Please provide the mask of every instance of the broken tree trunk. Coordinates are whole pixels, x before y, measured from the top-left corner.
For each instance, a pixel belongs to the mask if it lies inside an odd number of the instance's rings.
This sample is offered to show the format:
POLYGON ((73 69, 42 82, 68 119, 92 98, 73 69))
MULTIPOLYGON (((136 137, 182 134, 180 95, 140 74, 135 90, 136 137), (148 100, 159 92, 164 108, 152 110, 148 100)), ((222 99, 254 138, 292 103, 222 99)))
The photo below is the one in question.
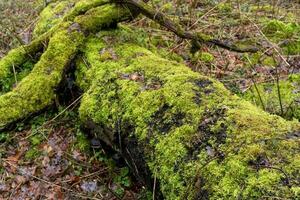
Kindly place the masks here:
MULTIPOLYGON (((42 53, 29 75, 24 78, 11 90, 0 96, 0 124, 2 128, 15 121, 40 111, 53 103, 56 95, 56 89, 71 62, 76 63, 76 83, 83 91, 79 113, 82 125, 108 145, 121 153, 137 178, 144 181, 165 199, 254 199, 271 197, 296 199, 300 195, 299 171, 300 161, 299 142, 300 126, 298 121, 287 121, 275 115, 271 115, 232 94, 219 82, 192 71, 181 63, 172 61, 161 51, 150 45, 145 34, 123 26, 116 26, 116 22, 132 18, 129 9, 102 1, 83 1, 61 1, 70 7, 63 9, 62 19, 55 22, 50 30, 42 28, 36 36, 35 42, 46 35, 50 43, 45 45, 45 50, 38 49, 42 53)), ((21 72, 27 56, 19 60, 11 53, 0 61, 0 69, 7 68, 5 78, 14 78, 12 66, 18 65, 21 72)), ((60 2, 48 5, 55 9, 62 3, 60 2)), ((47 24, 42 24, 37 27, 43 27, 47 24)))

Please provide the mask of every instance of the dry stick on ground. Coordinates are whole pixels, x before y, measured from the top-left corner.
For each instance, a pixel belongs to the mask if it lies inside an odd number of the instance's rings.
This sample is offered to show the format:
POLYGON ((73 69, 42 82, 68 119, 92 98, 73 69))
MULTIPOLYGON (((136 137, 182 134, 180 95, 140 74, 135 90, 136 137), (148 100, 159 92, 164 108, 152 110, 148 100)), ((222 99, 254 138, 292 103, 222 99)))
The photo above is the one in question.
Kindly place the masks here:
POLYGON ((168 30, 173 32, 174 33, 178 36, 184 39, 192 40, 195 46, 199 48, 203 42, 204 43, 214 45, 221 47, 225 49, 237 52, 256 52, 259 50, 257 47, 251 46, 243 48, 241 48, 230 42, 218 40, 218 39, 211 38, 210 36, 200 33, 194 33, 187 31, 186 31, 178 24, 174 22, 168 17, 162 13, 158 11, 155 10, 141 0, 112 0, 118 3, 125 4, 126 4, 144 15, 149 18, 160 24, 160 25, 164 27, 168 30))

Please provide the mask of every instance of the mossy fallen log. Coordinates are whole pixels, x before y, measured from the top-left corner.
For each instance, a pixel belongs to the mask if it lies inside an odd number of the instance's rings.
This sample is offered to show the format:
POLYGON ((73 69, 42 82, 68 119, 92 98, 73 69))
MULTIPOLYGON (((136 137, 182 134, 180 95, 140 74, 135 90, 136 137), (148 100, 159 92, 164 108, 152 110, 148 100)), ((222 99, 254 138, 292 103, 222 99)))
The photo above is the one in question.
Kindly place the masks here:
POLYGON ((140 46, 136 38, 123 29, 112 31, 103 31, 96 36, 90 37, 86 42, 84 53, 88 66, 80 62, 77 74, 79 83, 85 91, 79 111, 81 119, 92 132, 107 143, 120 151, 131 165, 133 171, 140 178, 146 173, 144 167, 147 166, 160 185, 160 189, 165 199, 255 199, 265 196, 273 196, 285 198, 294 198, 299 197, 299 125, 298 121, 288 122, 277 116, 266 113, 227 91, 222 84, 192 71, 183 65, 168 60, 140 46))
MULTIPOLYGON (((219 82, 192 71, 182 64, 163 57, 159 50, 149 44, 145 36, 128 28, 116 26, 117 22, 132 18, 131 14, 127 8, 101 1, 83 1, 75 1, 75 5, 63 17, 62 21, 56 20, 48 30, 38 31, 36 40, 46 37, 49 43, 30 73, 13 89, 0 97, 0 129, 10 123, 28 116, 45 108, 54 102, 57 87, 63 78, 63 74, 71 62, 76 60, 76 83, 84 92, 79 110, 80 118, 84 127, 107 144, 122 154, 136 177, 144 181, 151 187, 156 186, 157 196, 168 200, 183 199, 254 199, 274 197, 279 198, 296 199, 300 197, 299 175, 300 157, 299 141, 300 125, 298 121, 287 121, 278 116, 269 114, 232 94, 219 82)), ((27 56, 23 56, 19 63, 25 62, 27 56)), ((8 63, 6 57, 0 63, 8 63)), ((12 55, 12 59, 19 60, 12 55)))

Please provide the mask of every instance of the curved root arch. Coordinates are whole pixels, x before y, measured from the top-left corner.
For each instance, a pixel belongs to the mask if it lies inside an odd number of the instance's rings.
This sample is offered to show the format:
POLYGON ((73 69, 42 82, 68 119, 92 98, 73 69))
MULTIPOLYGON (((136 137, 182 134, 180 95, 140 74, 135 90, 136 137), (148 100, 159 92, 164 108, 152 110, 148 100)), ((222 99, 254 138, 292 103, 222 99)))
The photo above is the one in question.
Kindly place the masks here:
MULTIPOLYGON (((22 65, 45 48, 39 60, 34 66, 29 75, 16 84, 12 90, 0 96, 0 129, 12 122, 25 117, 31 114, 39 111, 52 104, 55 97, 55 89, 61 81, 64 70, 76 55, 80 46, 83 43, 86 33, 96 32, 105 27, 115 26, 117 22, 131 18, 129 9, 110 4, 104 4, 108 1, 100 0, 94 0, 92 1, 78 1, 73 8, 69 10, 61 20, 52 20, 52 27, 46 28, 47 23, 46 19, 42 18, 35 32, 41 34, 33 42, 28 45, 20 47, 9 52, 8 55, 0 60, 0 86, 2 87, 10 79, 15 79, 17 73, 15 70, 16 67, 22 68, 22 65)), ((44 17, 50 17, 46 13, 44 17)), ((50 4, 49 7, 54 6, 50 4)))

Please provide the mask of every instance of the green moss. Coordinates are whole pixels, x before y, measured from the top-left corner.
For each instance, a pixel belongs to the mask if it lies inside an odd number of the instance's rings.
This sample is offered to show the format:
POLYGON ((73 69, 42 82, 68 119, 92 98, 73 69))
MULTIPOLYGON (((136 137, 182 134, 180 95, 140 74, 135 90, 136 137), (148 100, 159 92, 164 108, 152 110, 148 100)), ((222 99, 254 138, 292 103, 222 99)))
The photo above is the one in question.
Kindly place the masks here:
POLYGON ((20 66, 12 66, 15 68, 16 74, 14 74, 10 73, 7 77, 2 79, 0 82, 1 82, 0 95, 10 91, 14 88, 12 87, 16 87, 18 83, 19 82, 29 74, 32 69, 34 65, 34 62, 29 60, 20 66))
POLYGON ((89 67, 89 64, 87 62, 85 57, 84 56, 80 56, 77 60, 76 58, 76 72, 75 70, 76 83, 78 86, 84 90, 87 90, 90 82, 86 76, 86 73, 89 67))
MULTIPOLYGON (((287 126, 285 121, 276 116, 271 116, 262 112, 258 109, 253 107, 247 102, 242 102, 238 107, 229 111, 227 121, 232 123, 227 132, 228 135, 226 144, 222 148, 226 153, 226 157, 221 163, 217 161, 212 161, 205 168, 210 174, 206 177, 214 177, 208 183, 215 182, 213 199, 222 197, 227 198, 257 199, 267 194, 274 196, 286 198, 294 198, 293 194, 288 185, 284 183, 285 173, 290 173, 290 167, 293 167, 292 172, 296 170, 291 163, 293 159, 293 153, 297 152, 297 140, 279 139, 285 138, 291 127, 287 126)), ((293 176, 291 173, 287 176, 293 176)), ((298 123, 294 122, 295 126, 298 123)))
POLYGON ((266 25, 263 30, 265 33, 269 34, 273 34, 279 31, 282 32, 287 33, 291 31, 292 30, 287 29, 286 24, 283 22, 276 20, 270 20, 266 25))
POLYGON ((38 134, 35 135, 31 137, 30 136, 30 141, 33 146, 35 146, 41 144, 41 143, 43 140, 43 139, 42 135, 38 134))
MULTIPOLYGON (((93 8, 98 7, 107 3, 109 2, 106 0, 65 0, 63 1, 56 1, 50 4, 41 12, 39 21, 38 21, 37 25, 36 25, 33 33, 34 37, 37 37, 51 30, 53 32, 59 28, 62 22, 73 21, 75 17, 84 13, 93 8)), ((89 18, 98 17, 94 16, 89 16, 89 18)), ((103 13, 99 14, 102 15, 103 13)))
POLYGON ((201 41, 206 42, 207 42, 213 39, 211 36, 201 33, 197 33, 197 36, 201 41))
POLYGON ((254 12, 262 12, 260 11, 268 12, 272 12, 274 11, 274 7, 271 5, 262 5, 258 6, 254 5, 255 6, 251 6, 251 11, 254 12))
POLYGON ((269 57, 267 56, 264 60, 263 58, 262 64, 267 66, 271 66, 275 67, 276 65, 276 61, 273 57, 269 57))
POLYGON ((231 3, 220 3, 217 5, 217 9, 221 12, 228 13, 232 11, 232 7, 231 3))
POLYGON ((130 18, 130 13, 128 8, 128 10, 118 6, 116 5, 109 4, 94 8, 93 8, 89 10, 83 15, 78 16, 73 20, 77 23, 78 23, 83 30, 91 32, 96 32, 96 31, 101 29, 102 28, 106 28, 116 24, 116 23, 126 19, 130 18))
POLYGON ((16 66, 21 64, 27 60, 28 59, 27 56, 25 49, 23 47, 19 47, 19 48, 11 50, 7 55, 0 60, 0 80, 1 80, 9 76, 9 74, 11 74, 12 69, 12 65, 14 65, 16 66))
POLYGON ((84 56, 89 64, 89 68, 81 71, 89 81, 85 83, 85 91, 79 111, 81 120, 85 122, 91 121, 112 131, 108 133, 96 132, 101 138, 111 139, 120 134, 124 137, 136 138, 143 148, 146 161, 150 169, 160 183, 160 187, 165 199, 196 199, 203 195, 213 199, 257 198, 267 195, 289 198, 295 198, 296 183, 290 180, 289 184, 285 184, 285 175, 278 168, 283 170, 290 177, 297 178, 297 168, 294 160, 299 157, 298 146, 296 139, 288 139, 288 135, 300 130, 299 123, 295 121, 287 122, 279 117, 268 114, 250 104, 229 93, 222 84, 192 71, 181 64, 167 60, 137 44, 134 34, 124 40, 124 35, 128 36, 128 30, 122 29, 103 31, 95 36, 91 36, 86 43, 84 56), (131 127, 129 133, 126 127, 131 127))
POLYGON ((75 0, 71 1, 58 1, 51 4, 46 7, 40 14, 40 18, 33 32, 33 37, 35 37, 35 38, 41 35, 49 30, 53 27, 61 22, 62 22, 63 18, 61 17, 63 16, 69 11, 72 5, 73 3, 74 5, 75 0))
MULTIPOLYGON (((124 138, 136 140, 141 147, 146 164, 160 184, 160 188, 166 200, 198 199, 204 196, 210 199, 255 199, 265 196, 296 199, 299 191, 298 183, 299 175, 299 143, 296 136, 300 129, 299 121, 287 121, 277 116, 269 114, 232 94, 219 82, 194 72, 182 64, 162 58, 158 50, 151 51, 145 48, 149 46, 144 38, 124 27, 114 30, 102 31, 95 35, 90 34, 82 47, 84 36, 79 30, 94 32, 102 28, 113 27, 117 21, 126 19, 130 16, 127 11, 115 5, 104 5, 89 10, 85 7, 74 11, 79 14, 86 11, 85 15, 71 16, 76 23, 61 22, 47 33, 52 35, 47 49, 35 65, 31 73, 23 79, 17 87, 0 97, 0 128, 17 119, 23 118, 52 104, 55 98, 55 90, 61 79, 65 68, 80 49, 83 55, 77 60, 77 83, 85 90, 79 110, 80 118, 84 124, 95 124, 93 131, 104 141, 118 149, 123 145, 114 143, 114 139, 120 136, 124 138)), ((280 27, 267 34, 284 32, 280 27)), ((205 35, 198 35, 205 41, 211 39, 205 35)), ((28 154, 29 158, 36 153, 31 149, 28 154)), ((84 138, 79 137, 80 144, 85 144, 84 138)), ((278 34, 285 37, 290 34, 278 34)), ((134 145, 127 148, 138 148, 134 145)), ((7 62, 5 68, 11 64, 7 62)), ((80 1, 88 4, 89 1, 80 1)), ((139 155, 135 160, 140 160, 139 155)), ((22 58, 20 64, 24 63, 22 58)), ((12 58, 18 60, 16 56, 12 58)))
POLYGON ((77 16, 81 14, 83 14, 87 11, 92 8, 98 7, 105 4, 109 2, 108 0, 79 0, 81 1, 76 0, 78 1, 69 13, 68 13, 62 18, 66 21, 69 21, 74 19, 77 16))
POLYGON ((35 59, 38 59, 39 51, 41 51, 44 46, 44 43, 47 43, 49 35, 50 34, 46 34, 42 36, 31 42, 30 44, 22 46, 19 47, 10 51, 7 55, 0 59, 0 93, 2 93, 8 91, 12 88, 13 83, 15 83, 15 76, 13 68, 15 68, 15 71, 17 76, 17 80, 21 80, 24 76, 26 76, 31 69, 32 68, 31 64, 35 62, 35 59))
POLYGON ((208 52, 196 52, 194 56, 194 59, 197 60, 207 63, 209 63, 213 61, 214 60, 214 56, 208 52))
POLYGON ((18 119, 22 118, 32 113, 40 110, 51 104, 55 97, 55 89, 61 80, 63 72, 65 68, 78 50, 79 46, 83 40, 83 34, 74 30, 68 29, 70 30, 60 30, 51 38, 47 49, 35 66, 31 73, 22 80, 12 91, 0 96, 0 127, 5 126, 6 124, 18 119))
POLYGON ((174 8, 174 7, 173 3, 169 2, 170 3, 166 3, 162 5, 161 10, 164 12, 170 13, 174 8))

